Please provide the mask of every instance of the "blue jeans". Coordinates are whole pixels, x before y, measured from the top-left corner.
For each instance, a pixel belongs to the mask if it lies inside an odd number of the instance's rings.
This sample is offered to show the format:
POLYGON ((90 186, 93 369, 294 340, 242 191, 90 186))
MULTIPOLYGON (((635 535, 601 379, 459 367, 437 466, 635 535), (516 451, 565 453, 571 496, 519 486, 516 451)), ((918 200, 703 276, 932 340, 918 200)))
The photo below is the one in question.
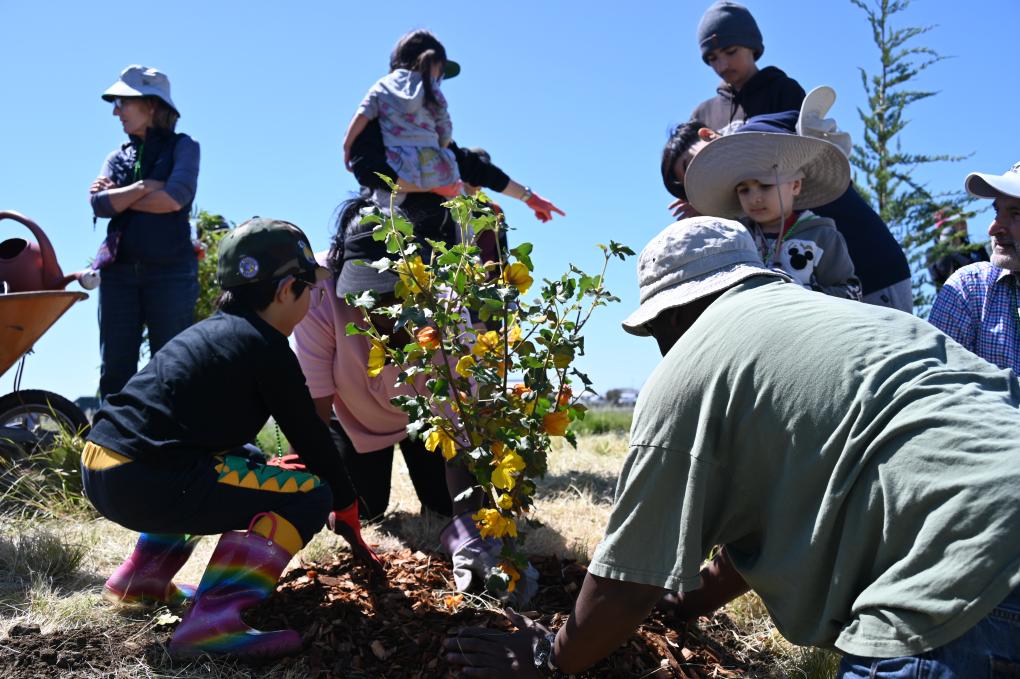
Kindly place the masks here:
POLYGON ((962 636, 948 644, 916 656, 882 659, 844 655, 836 676, 840 679, 1020 679, 1020 589, 1013 592, 992 612, 962 636))
POLYGON ((198 293, 197 260, 193 258, 179 262, 157 264, 137 263, 113 263, 101 271, 99 293, 99 317, 101 358, 100 395, 102 399, 120 391, 137 369, 144 326, 148 329, 149 351, 152 356, 170 339, 193 323, 198 293))

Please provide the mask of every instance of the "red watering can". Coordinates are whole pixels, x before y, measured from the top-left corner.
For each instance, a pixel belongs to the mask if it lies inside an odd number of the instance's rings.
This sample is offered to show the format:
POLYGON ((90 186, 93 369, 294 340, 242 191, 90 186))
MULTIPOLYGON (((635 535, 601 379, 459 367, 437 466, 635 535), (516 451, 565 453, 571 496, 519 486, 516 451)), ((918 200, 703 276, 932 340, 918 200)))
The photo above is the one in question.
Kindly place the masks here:
POLYGON ((0 293, 5 282, 8 292, 22 292, 56 290, 63 290, 71 280, 79 280, 85 289, 91 289, 95 272, 87 270, 64 275, 57 261, 53 247, 44 232, 34 221, 14 211, 0 211, 0 220, 9 219, 19 222, 28 228, 36 238, 36 242, 17 237, 9 238, 0 242, 0 293))

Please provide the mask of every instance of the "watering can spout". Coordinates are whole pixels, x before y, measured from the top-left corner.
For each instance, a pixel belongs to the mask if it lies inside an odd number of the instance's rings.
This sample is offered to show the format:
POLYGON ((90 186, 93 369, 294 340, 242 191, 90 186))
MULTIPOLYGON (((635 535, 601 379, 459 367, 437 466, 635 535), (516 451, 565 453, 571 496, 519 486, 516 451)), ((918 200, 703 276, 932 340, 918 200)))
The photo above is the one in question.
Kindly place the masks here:
POLYGON ((8 238, 0 243, 0 280, 5 281, 10 292, 21 292, 63 289, 74 276, 65 277, 58 263, 51 243, 41 228, 32 220, 14 211, 0 211, 0 220, 9 219, 19 222, 28 228, 36 238, 35 242, 20 238, 8 238))

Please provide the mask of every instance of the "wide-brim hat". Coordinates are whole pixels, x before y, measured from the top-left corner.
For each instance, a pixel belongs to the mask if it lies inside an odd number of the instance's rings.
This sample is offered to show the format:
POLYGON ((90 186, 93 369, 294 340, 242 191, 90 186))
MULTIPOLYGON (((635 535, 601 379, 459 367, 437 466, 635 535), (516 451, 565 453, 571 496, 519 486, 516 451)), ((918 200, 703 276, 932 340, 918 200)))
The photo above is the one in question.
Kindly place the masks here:
POLYGON ((1003 195, 1015 198, 1020 198, 1020 162, 1018 162, 1002 175, 995 175, 974 172, 969 174, 965 180, 965 190, 973 196, 993 199, 1003 195))
POLYGON ((680 220, 660 232, 640 253, 637 272, 640 291, 640 307, 621 323, 625 331, 636 336, 649 336, 646 325, 665 310, 685 305, 721 291, 754 276, 773 276, 782 280, 791 280, 785 273, 763 267, 758 249, 748 230, 738 222, 711 216, 702 216, 680 220))
POLYGON ((103 100, 110 102, 119 97, 133 97, 156 96, 168 105, 180 116, 179 111, 171 98, 169 79, 165 74, 157 69, 138 65, 130 65, 122 71, 118 80, 101 95, 103 100))
POLYGON ((692 160, 685 174, 685 186, 691 205, 701 214, 729 218, 739 218, 743 213, 735 188, 742 181, 753 179, 768 184, 802 178, 801 193, 793 200, 793 209, 798 210, 821 206, 834 201, 846 191, 851 179, 849 161, 836 145, 823 140, 791 134, 739 131, 706 144, 692 160))

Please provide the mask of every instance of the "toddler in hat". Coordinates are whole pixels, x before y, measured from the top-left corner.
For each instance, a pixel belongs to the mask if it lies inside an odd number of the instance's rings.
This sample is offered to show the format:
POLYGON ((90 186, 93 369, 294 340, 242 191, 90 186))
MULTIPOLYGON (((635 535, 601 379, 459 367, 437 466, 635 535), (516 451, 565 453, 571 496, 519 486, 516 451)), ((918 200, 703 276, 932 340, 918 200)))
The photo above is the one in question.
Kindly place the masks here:
POLYGON ((773 132, 739 131, 708 143, 692 160, 685 175, 685 188, 691 204, 701 214, 727 218, 742 218, 754 238, 765 265, 782 270, 806 288, 853 300, 861 300, 861 287, 842 236, 831 219, 814 214, 809 209, 830 203, 845 192, 850 182, 849 162, 841 149, 834 144, 819 138, 773 132))
MULTIPOLYGON (((350 123, 343 142, 345 167, 351 171, 350 155, 353 142, 364 130, 370 120, 378 118, 389 164, 394 168, 401 183, 408 184, 446 196, 459 194, 459 171, 455 156, 448 147, 452 139, 452 125, 440 84, 442 79, 455 77, 460 71, 460 66, 447 58, 444 46, 429 31, 419 30, 407 34, 399 40, 391 56, 389 73, 371 87, 350 123)), ((380 204, 389 204, 389 195, 375 197, 380 204)))

